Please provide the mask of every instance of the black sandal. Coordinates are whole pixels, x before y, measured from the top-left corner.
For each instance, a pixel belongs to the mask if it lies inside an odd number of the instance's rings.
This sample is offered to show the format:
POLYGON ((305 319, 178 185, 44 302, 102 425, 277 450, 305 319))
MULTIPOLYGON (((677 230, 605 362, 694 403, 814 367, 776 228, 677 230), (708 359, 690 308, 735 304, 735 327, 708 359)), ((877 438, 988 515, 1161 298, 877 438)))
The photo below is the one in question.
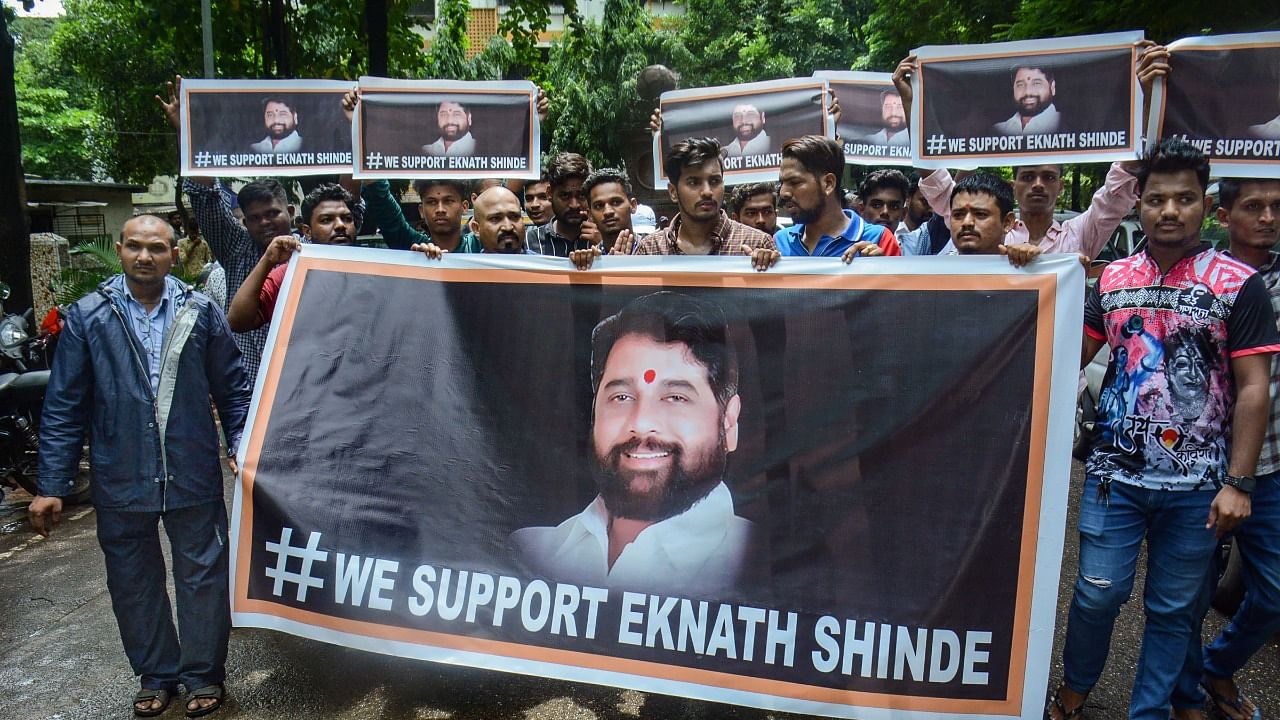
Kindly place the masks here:
POLYGON ((195 718, 206 716, 220 709, 224 700, 225 690, 222 684, 218 684, 197 689, 188 694, 187 702, 186 717, 195 718), (190 707, 190 701, 199 699, 213 699, 213 703, 204 707, 198 706, 194 709, 190 707))
POLYGON ((173 699, 174 693, 167 689, 154 689, 142 688, 135 695, 133 709, 134 715, 138 717, 153 717, 161 715, 167 710, 173 699), (150 703, 157 700, 161 703, 159 708, 149 708, 145 709, 137 707, 139 703, 150 703))
POLYGON ((1084 702, 1068 713, 1060 697, 1060 687, 1050 698, 1046 706, 1044 713, 1044 720, 1056 720, 1051 713, 1051 709, 1055 709, 1059 712, 1061 716, 1059 720, 1074 720, 1082 715, 1084 708, 1084 702))

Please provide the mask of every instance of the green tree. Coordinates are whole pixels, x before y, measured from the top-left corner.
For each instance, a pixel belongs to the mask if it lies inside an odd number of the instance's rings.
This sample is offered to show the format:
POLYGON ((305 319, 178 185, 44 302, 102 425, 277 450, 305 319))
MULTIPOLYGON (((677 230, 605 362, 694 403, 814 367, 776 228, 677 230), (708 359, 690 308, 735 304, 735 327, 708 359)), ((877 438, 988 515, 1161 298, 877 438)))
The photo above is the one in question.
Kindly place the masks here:
POLYGON ((549 94, 551 105, 550 124, 553 129, 549 151, 570 150, 583 153, 596 165, 622 165, 628 135, 645 131, 650 111, 636 94, 636 83, 641 70, 649 64, 660 63, 676 66, 692 66, 694 60, 672 33, 655 31, 653 20, 639 0, 607 0, 600 24, 585 23, 553 45, 540 75, 535 78, 549 94))
POLYGON ((437 7, 437 19, 433 41, 425 63, 424 77, 452 79, 469 79, 471 66, 466 57, 466 52, 469 47, 469 40, 466 34, 467 21, 469 13, 469 4, 467 0, 439 0, 437 7))
POLYGON ((16 43, 15 80, 18 115, 22 140, 22 157, 26 173, 53 178, 92 179, 101 175, 94 167, 91 151, 92 139, 90 135, 99 118, 91 108, 88 88, 76 75, 62 71, 50 49, 50 41, 59 21, 53 18, 17 18, 13 22, 16 43))
MULTIPOLYGON (((120 180, 143 182, 176 169, 176 143, 153 98, 175 74, 196 77, 202 72, 199 3, 188 0, 65 0, 66 17, 53 36, 53 47, 61 67, 83 79, 98 117, 90 137, 91 154, 104 173, 120 180)), ((218 76, 230 78, 276 77, 286 68, 293 77, 352 79, 367 71, 367 49, 363 34, 363 4, 337 0, 216 0, 212 4, 214 46, 218 76), (272 7, 281 12, 273 19, 272 7)), ((417 76, 426 65, 420 38, 413 31, 407 13, 410 0, 387 0, 389 71, 393 76, 417 76)))
POLYGON ((1275 4, 1253 0, 1224 0, 1210 4, 1199 0, 1087 0, 1068 4, 1055 0, 1021 0, 1011 26, 1001 34, 1001 39, 1020 39, 1067 36, 1139 29, 1144 29, 1146 37, 1162 43, 1193 35, 1256 31, 1263 28, 1274 28, 1280 20, 1280 13, 1275 4))
POLYGON ((864 30, 867 48, 866 56, 857 64, 858 69, 892 71, 900 60, 909 54, 911 49, 925 45, 983 43, 994 40, 998 33, 1006 31, 1014 20, 1020 0, 968 0, 962 3, 945 0, 891 0, 879 3, 868 19, 864 30))
POLYGON ((779 78, 807 76, 819 69, 849 69, 865 51, 865 42, 857 31, 870 11, 871 3, 860 0, 686 0, 684 17, 674 22, 680 43, 686 48, 697 48, 696 59, 689 66, 680 68, 686 85, 691 87, 729 84, 779 78))

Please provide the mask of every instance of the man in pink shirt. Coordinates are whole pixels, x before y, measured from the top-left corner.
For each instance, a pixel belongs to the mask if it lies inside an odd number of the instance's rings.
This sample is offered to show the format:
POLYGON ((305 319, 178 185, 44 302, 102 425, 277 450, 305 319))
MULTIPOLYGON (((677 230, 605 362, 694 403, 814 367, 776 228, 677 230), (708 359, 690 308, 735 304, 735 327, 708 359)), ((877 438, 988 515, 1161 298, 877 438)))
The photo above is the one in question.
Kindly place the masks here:
MULTIPOLYGON (((1096 258, 1118 225, 1137 200, 1137 178, 1128 170, 1136 161, 1113 163, 1102 186, 1094 195, 1090 207, 1077 216, 1060 223, 1053 216, 1056 202, 1063 189, 1060 165, 1019 166, 1015 168, 1014 191, 1018 208, 1018 218, 1005 236, 1005 245, 1029 243, 1039 246, 1044 253, 1074 253, 1096 258)), ((919 188, 933 210, 946 218, 955 181, 949 171, 941 168, 920 181, 919 188)))

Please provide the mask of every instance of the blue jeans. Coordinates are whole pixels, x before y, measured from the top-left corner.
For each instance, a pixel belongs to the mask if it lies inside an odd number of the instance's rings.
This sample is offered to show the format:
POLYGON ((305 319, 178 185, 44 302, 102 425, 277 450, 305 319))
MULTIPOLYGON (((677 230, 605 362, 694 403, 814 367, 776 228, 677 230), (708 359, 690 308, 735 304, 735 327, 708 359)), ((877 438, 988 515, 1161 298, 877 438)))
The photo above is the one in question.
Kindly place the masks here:
POLYGON ((97 508, 97 535, 104 554, 108 588, 124 648, 133 670, 143 688, 175 690, 180 682, 188 691, 224 682, 230 623, 226 506, 220 501, 161 512, 133 512, 97 508), (157 527, 162 518, 172 551, 178 625, 176 632, 166 585, 166 570, 157 527))
MULTIPOLYGON (((1251 516, 1234 531, 1233 537, 1242 561, 1242 577, 1245 589, 1244 599, 1230 623, 1214 641, 1201 652, 1200 635, 1196 634, 1189 646, 1185 665, 1174 695, 1174 707, 1198 707, 1204 703, 1204 695, 1198 684, 1203 674, 1221 678, 1233 677, 1270 638, 1280 631, 1280 472, 1258 477, 1251 501, 1251 516)), ((1209 607, 1216 584, 1217 572, 1212 572, 1207 579, 1198 605, 1197 620, 1202 620, 1209 607)))
POLYGON ((1131 719, 1168 720, 1173 690, 1186 656, 1189 639, 1197 627, 1197 601, 1216 543, 1214 532, 1205 528, 1215 491, 1172 491, 1148 490, 1118 482, 1109 482, 1109 491, 1099 494, 1100 479, 1091 475, 1086 481, 1080 512, 1080 549, 1079 572, 1069 614, 1064 654, 1064 683, 1075 692, 1088 693, 1099 679, 1105 664, 1115 620, 1122 605, 1131 597, 1138 555, 1144 538, 1147 542, 1148 558, 1144 600, 1146 620, 1130 707, 1131 719))

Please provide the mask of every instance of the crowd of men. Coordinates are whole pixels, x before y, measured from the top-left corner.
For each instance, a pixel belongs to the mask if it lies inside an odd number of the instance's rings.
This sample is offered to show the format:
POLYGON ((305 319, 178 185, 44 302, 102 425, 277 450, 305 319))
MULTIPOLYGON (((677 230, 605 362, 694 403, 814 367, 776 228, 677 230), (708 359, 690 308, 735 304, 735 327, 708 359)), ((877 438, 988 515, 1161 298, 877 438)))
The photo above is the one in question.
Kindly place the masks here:
MULTIPOLYGON (((760 272, 783 266, 789 257, 855 258, 908 255, 1002 255, 1019 267, 1046 253, 1071 253, 1091 262, 1128 211, 1136 209, 1147 241, 1141 250, 1106 267, 1087 293, 1082 366, 1106 343, 1112 350, 1082 502, 1079 571, 1068 622, 1062 683, 1050 698, 1045 716, 1060 720, 1078 717, 1103 669, 1118 608, 1130 598, 1140 548, 1147 543, 1146 622, 1130 711, 1131 718, 1200 717, 1206 702, 1231 720, 1261 717, 1258 708, 1234 683, 1233 677, 1280 625, 1280 405, 1273 354, 1280 350, 1276 313, 1280 311, 1280 179, 1221 179, 1217 219, 1230 235, 1229 250, 1203 243, 1199 232, 1211 205, 1208 159, 1191 144, 1166 140, 1141 160, 1113 164, 1087 212, 1060 223, 1053 214, 1064 184, 1060 165, 1015 167, 1012 184, 987 171, 959 175, 941 169, 921 178, 888 168, 867 174, 852 202, 842 185, 845 162, 840 142, 819 135, 782 139, 778 181, 726 189, 722 161, 728 151, 712 138, 693 138, 675 144, 662 160, 676 214, 663 228, 637 214, 639 205, 625 171, 594 167, 581 155, 564 151, 550 159, 540 180, 523 184, 498 180, 473 188, 453 180, 417 180, 420 227, 411 226, 387 181, 322 183, 303 199, 299 221, 282 185, 271 179, 249 182, 233 198, 211 178, 188 177, 182 182, 203 241, 226 272, 227 310, 168 275, 180 255, 172 225, 145 214, 125 223, 117 246, 124 272, 67 309, 41 426, 40 490, 29 511, 36 531, 48 535, 77 470, 84 434, 91 438, 95 502, 109 588, 127 655, 142 684, 132 709, 137 716, 160 715, 184 686, 190 718, 214 712, 223 704, 228 631, 226 519, 212 400, 231 456, 235 454, 288 257, 303 244, 352 245, 363 223, 376 224, 387 246, 440 259, 448 253, 514 253, 566 257, 580 271, 604 255, 739 255, 760 272), (1214 579, 1213 548, 1232 532, 1244 558, 1246 599, 1226 630, 1204 649, 1199 630, 1214 579), (173 628, 157 528, 162 520, 172 545, 179 628, 173 628), (1183 439, 1201 451, 1174 453, 1183 439), (780 228, 779 210, 792 221, 780 228)), ((1165 49, 1145 43, 1138 79, 1145 85, 1170 71, 1165 49)), ((908 117, 912 57, 893 74, 908 117)), ((176 86, 161 104, 177 126, 176 86)))

